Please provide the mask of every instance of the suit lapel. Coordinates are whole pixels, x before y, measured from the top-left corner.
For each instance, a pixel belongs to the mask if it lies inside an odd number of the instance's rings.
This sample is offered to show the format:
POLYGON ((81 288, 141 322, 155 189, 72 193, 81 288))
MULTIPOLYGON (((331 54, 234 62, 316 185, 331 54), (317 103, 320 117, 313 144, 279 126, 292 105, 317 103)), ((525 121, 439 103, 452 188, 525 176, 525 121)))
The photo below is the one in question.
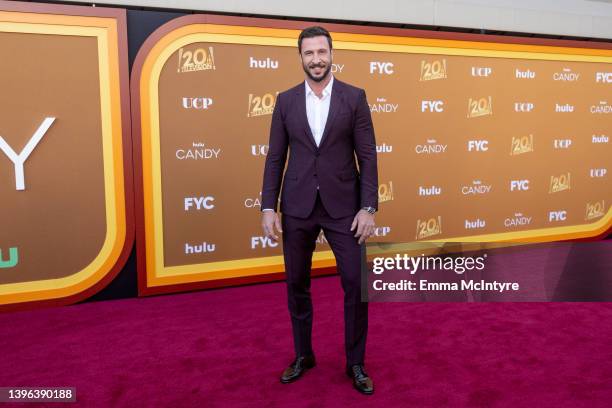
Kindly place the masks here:
POLYGON ((330 106, 326 122, 324 131, 319 145, 319 149, 323 145, 333 125, 333 122, 337 114, 342 103, 342 97, 341 88, 338 80, 334 77, 334 82, 332 86, 332 90, 331 97, 330 106))
POLYGON ((306 109, 305 92, 305 86, 303 82, 302 85, 297 87, 299 88, 296 93, 298 114, 306 135, 311 142, 314 148, 317 149, 316 142, 310 128, 308 121, 307 113, 306 109))

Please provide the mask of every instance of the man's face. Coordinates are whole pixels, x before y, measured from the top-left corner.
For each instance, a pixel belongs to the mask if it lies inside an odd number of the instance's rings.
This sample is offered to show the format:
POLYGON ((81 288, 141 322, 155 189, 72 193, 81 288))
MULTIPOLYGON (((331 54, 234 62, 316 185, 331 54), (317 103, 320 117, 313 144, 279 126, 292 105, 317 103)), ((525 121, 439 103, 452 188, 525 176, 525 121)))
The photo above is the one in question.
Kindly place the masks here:
POLYGON ((331 70, 332 62, 332 52, 329 47, 328 41, 325 36, 319 36, 315 37, 302 39, 301 50, 301 54, 300 54, 304 71, 309 78, 315 82, 319 82, 326 78, 331 70))

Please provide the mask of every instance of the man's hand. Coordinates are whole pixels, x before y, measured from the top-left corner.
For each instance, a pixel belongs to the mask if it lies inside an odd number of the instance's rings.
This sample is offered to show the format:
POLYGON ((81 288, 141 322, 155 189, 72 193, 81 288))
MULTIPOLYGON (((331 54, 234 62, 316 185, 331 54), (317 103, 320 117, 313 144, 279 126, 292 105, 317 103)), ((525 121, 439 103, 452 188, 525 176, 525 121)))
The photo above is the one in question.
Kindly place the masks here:
POLYGON ((282 233, 281 223, 278 214, 274 211, 264 211, 262 217, 262 225, 263 231, 265 236, 277 242, 279 237, 275 234, 274 229, 275 227, 278 232, 282 233))
POLYGON ((351 227, 351 231, 356 229, 356 233, 353 237, 359 237, 358 243, 361 245, 368 238, 373 234, 375 226, 374 215, 369 213, 362 209, 356 215, 352 223, 351 227))

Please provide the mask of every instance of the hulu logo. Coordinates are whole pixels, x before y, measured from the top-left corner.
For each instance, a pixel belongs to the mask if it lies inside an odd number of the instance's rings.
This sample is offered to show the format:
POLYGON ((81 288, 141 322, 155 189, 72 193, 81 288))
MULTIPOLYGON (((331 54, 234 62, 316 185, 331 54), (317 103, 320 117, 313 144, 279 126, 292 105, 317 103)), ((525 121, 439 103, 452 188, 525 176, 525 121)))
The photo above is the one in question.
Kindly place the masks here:
POLYGON ((18 256, 18 248, 14 247, 10 248, 9 249, 9 256, 8 260, 5 260, 3 256, 2 250, 0 248, 0 268, 11 268, 17 265, 18 261, 19 261, 18 256))

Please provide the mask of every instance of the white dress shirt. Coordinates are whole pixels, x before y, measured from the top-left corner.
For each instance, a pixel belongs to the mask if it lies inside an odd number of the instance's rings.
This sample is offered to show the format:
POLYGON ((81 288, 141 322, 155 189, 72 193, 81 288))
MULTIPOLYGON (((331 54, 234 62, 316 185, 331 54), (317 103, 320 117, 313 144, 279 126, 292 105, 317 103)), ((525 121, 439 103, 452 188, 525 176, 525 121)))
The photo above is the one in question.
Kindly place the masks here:
MULTIPOLYGON (((305 87, 306 109, 308 123, 317 146, 318 147, 321 141, 327 120, 330 106, 331 97, 333 82, 334 80, 333 75, 330 75, 330 81, 323 90, 321 98, 318 97, 310 87, 307 81, 305 81, 305 87)), ((261 211, 275 211, 272 209, 264 209, 261 211)))
POLYGON ((305 83, 306 109, 308 121, 311 131, 316 143, 317 147, 319 146, 323 135, 329 111, 332 89, 334 77, 330 75, 330 80, 326 87, 322 90, 322 96, 320 99, 312 90, 306 80, 305 83))

